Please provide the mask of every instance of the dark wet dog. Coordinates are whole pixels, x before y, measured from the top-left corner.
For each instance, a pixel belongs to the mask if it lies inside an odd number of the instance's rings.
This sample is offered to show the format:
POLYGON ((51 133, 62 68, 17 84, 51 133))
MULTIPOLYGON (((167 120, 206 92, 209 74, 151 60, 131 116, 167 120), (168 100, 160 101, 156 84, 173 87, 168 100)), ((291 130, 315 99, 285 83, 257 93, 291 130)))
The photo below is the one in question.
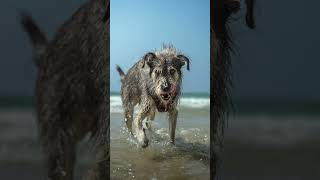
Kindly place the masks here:
POLYGON ((175 132, 178 113, 177 106, 178 101, 181 91, 182 74, 181 67, 186 64, 189 71, 189 59, 184 55, 179 52, 171 45, 168 46, 164 46, 161 50, 154 52, 149 52, 130 69, 126 75, 119 66, 117 69, 121 77, 122 86, 121 87, 121 95, 124 111, 125 119, 128 129, 132 134, 132 126, 134 106, 138 104, 139 106, 139 111, 135 119, 135 133, 140 145, 147 148, 149 140, 146 135, 145 130, 150 128, 150 124, 147 120, 146 127, 143 127, 143 119, 154 120, 156 111, 163 112, 168 112, 169 127, 169 131, 171 142, 175 143, 175 132))
MULTIPOLYGON (((230 109, 232 78, 232 68, 231 55, 233 48, 233 43, 231 33, 229 27, 232 21, 232 15, 236 14, 240 10, 241 6, 240 0, 218 0, 216 1, 212 1, 211 6, 211 29, 210 28, 211 36, 211 71, 210 92, 211 90, 210 99, 210 115, 211 119, 210 126, 210 145, 211 151, 210 158, 211 178, 214 179, 216 175, 219 159, 221 155, 221 151, 223 148, 223 140, 224 124, 230 109)), ((246 10, 246 18, 245 18, 247 26, 252 29, 255 27, 254 8, 255 0, 245 0, 246 10)))
POLYGON ((109 20, 110 16, 109 11, 109 1, 105 0, 88 0, 58 31, 53 40, 48 41, 46 37, 35 24, 29 15, 22 14, 22 24, 25 30, 29 35, 35 50, 35 62, 38 68, 36 87, 37 116, 40 138, 46 154, 47 170, 48 179, 57 180, 69 180, 73 179, 73 172, 76 156, 76 151, 77 143, 85 136, 90 133, 93 140, 96 156, 93 167, 89 172, 87 178, 90 179, 105 179, 109 178, 109 148, 108 144, 109 130, 109 20))

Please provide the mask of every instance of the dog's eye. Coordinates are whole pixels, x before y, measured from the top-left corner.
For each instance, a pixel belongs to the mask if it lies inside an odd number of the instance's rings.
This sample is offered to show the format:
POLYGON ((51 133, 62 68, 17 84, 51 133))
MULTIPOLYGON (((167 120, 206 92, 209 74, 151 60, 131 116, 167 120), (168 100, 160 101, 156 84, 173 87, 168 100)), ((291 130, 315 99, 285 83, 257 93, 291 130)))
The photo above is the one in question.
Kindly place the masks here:
POLYGON ((169 72, 171 75, 174 75, 175 71, 175 69, 170 69, 169 72))

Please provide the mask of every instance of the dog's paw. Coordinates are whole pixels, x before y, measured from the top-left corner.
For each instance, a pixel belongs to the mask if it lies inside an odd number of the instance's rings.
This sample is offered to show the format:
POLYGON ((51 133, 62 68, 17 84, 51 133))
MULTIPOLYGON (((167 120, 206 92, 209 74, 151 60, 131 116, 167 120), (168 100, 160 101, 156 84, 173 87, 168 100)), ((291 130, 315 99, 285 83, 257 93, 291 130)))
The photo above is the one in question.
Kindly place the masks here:
POLYGON ((137 128, 136 133, 135 135, 138 141, 139 145, 143 148, 144 148, 148 147, 149 143, 149 140, 145 134, 145 129, 138 129, 137 128))
POLYGON ((141 145, 142 148, 144 148, 148 147, 149 143, 149 141, 146 137, 141 145))
POLYGON ((172 138, 169 142, 170 145, 175 145, 175 140, 173 139, 172 138))
POLYGON ((142 128, 147 130, 151 130, 152 125, 152 121, 151 121, 147 119, 145 119, 142 123, 142 128))

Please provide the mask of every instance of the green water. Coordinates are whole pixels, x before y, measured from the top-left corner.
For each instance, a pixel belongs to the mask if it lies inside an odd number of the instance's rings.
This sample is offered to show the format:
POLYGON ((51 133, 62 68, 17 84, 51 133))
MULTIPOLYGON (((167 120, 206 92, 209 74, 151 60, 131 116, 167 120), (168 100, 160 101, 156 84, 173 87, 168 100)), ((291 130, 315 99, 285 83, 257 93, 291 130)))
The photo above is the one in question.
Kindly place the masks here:
POLYGON ((0 96, 0 108, 17 108, 15 107, 24 108, 29 108, 35 105, 35 101, 34 97, 30 96, 0 96))

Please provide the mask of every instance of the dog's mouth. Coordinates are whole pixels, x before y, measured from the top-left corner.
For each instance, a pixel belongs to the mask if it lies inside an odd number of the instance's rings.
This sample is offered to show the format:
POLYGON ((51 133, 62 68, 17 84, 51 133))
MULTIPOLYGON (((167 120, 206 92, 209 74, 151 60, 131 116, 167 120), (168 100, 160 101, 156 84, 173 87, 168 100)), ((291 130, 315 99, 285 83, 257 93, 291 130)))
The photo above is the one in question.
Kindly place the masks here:
POLYGON ((176 87, 172 85, 169 91, 163 92, 160 93, 160 96, 162 100, 168 103, 168 101, 169 101, 175 98, 176 94, 176 87))
POLYGON ((172 93, 161 93, 160 96, 161 97, 157 100, 160 100, 156 103, 157 105, 158 111, 161 112, 167 112, 170 108, 175 98, 175 95, 172 93))
POLYGON ((159 112, 167 112, 172 106, 172 105, 174 102, 177 95, 176 87, 174 86, 172 86, 170 90, 171 91, 165 92, 161 92, 158 96, 158 98, 156 98, 156 102, 157 108, 159 112))
POLYGON ((171 99, 172 95, 171 93, 162 93, 161 95, 160 93, 160 98, 161 96, 162 100, 167 101, 171 99))

